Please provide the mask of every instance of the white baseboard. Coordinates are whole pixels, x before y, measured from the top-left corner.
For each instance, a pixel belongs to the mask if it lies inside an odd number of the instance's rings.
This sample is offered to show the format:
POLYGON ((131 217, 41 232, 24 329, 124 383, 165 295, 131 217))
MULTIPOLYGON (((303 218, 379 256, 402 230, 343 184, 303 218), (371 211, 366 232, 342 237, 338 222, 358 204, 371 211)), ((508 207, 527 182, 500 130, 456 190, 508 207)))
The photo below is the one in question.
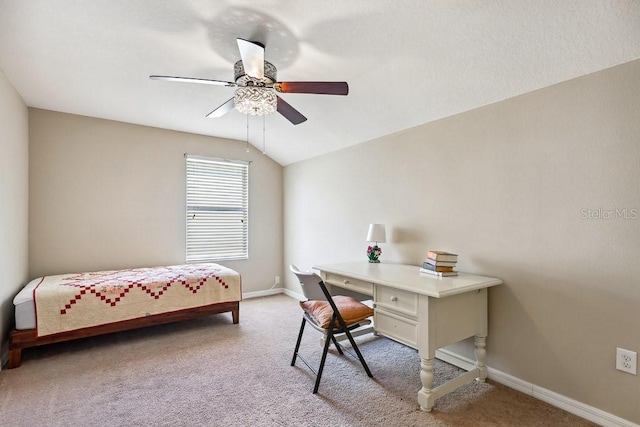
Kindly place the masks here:
MULTIPOLYGON (((488 367, 488 377, 489 379, 521 392, 559 408, 605 427, 640 427, 640 425, 593 407, 525 381, 495 369, 488 367)), ((475 367, 475 362, 468 358, 464 357, 445 349, 441 349, 436 352, 437 358, 466 370, 469 370, 475 367)))
POLYGON ((243 293, 242 296, 243 299, 248 299, 261 297, 274 295, 278 294, 283 293, 283 288, 275 288, 271 289, 268 289, 268 290, 243 293))
POLYGON ((451 364, 467 371, 475 368, 475 361, 455 353, 446 349, 440 349, 436 351, 436 358, 451 364))
POLYGON ((299 294, 288 289, 284 289, 283 292, 286 295, 299 301, 305 301, 306 299, 304 295, 300 294, 299 294))

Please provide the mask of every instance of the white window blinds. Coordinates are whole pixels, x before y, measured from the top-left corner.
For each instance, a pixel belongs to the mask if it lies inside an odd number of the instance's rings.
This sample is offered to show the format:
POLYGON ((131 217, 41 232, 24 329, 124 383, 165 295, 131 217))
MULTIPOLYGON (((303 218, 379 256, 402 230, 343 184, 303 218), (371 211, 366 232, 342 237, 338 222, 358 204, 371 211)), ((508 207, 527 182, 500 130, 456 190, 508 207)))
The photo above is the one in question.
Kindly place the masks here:
POLYGON ((248 259, 248 164, 243 162, 186 155, 186 263, 241 259, 248 259))

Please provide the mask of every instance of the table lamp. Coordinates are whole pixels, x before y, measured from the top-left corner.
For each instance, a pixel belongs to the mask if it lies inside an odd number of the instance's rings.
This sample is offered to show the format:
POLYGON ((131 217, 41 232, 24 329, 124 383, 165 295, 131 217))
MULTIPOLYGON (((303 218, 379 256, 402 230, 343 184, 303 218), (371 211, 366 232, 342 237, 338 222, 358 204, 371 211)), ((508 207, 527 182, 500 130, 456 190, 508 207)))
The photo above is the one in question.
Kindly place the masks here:
POLYGON ((385 243, 386 241, 385 225, 381 224, 371 224, 370 223, 366 241, 370 242, 374 242, 374 246, 368 246, 367 253, 368 258, 370 263, 379 263, 379 257, 381 253, 381 249, 378 245, 378 243, 385 243))

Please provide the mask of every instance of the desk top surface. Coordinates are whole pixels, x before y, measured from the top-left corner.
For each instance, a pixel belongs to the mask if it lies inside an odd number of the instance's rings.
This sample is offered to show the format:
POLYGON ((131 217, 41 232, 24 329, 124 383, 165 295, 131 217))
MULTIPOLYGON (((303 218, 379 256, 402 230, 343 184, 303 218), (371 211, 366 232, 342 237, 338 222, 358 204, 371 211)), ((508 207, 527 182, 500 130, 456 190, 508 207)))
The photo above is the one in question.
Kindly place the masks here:
POLYGON ((502 284, 501 279, 459 272, 458 276, 444 277, 429 276, 424 274, 420 274, 420 267, 411 265, 386 263, 370 263, 366 261, 357 261, 320 265, 312 267, 323 272, 346 276, 352 278, 421 294, 437 298, 449 296, 502 284))

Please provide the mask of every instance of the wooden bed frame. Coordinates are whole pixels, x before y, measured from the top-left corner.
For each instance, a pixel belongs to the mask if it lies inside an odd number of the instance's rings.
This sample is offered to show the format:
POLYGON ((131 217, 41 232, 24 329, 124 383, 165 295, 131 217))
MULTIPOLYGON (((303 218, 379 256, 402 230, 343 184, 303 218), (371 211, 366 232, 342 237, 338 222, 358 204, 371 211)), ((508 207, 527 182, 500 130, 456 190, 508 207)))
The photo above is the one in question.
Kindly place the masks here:
POLYGON ((234 325, 239 323, 239 301, 219 303, 160 314, 150 315, 145 317, 90 327, 76 330, 38 337, 36 329, 22 330, 11 330, 10 335, 8 369, 20 367, 22 349, 31 347, 89 337, 116 332, 185 320, 203 317, 220 313, 231 312, 234 325))

